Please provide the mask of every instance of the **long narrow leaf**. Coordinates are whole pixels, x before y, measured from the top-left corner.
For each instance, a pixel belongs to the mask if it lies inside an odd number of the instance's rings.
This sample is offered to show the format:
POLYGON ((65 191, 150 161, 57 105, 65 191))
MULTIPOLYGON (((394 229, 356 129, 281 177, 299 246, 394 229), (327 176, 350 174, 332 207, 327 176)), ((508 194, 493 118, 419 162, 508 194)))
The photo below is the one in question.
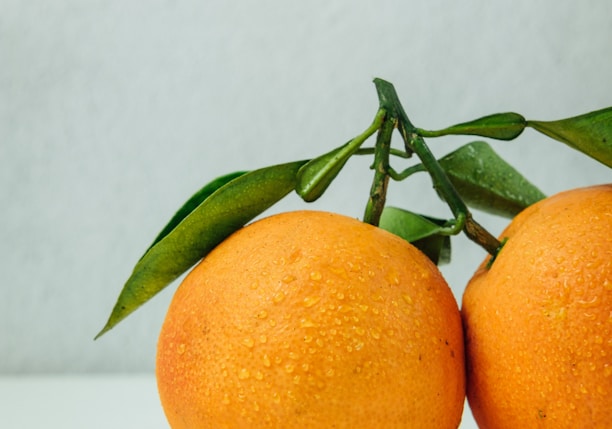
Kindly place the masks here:
POLYGON ((158 242, 152 246, 138 262, 122 290, 107 322, 96 338, 108 331, 127 316, 190 268, 227 237, 282 198, 295 188, 297 171, 306 161, 299 161, 256 170, 237 177, 215 191, 158 242))
POLYGON ((538 131, 552 138, 564 143, 612 168, 612 106, 604 109, 573 117, 556 121, 528 121, 528 125, 538 131))
POLYGON ((214 192, 221 187, 236 178, 246 173, 242 171, 228 174, 217 178, 207 184, 186 201, 171 219, 154 240, 145 253, 172 231, 176 226, 214 192))

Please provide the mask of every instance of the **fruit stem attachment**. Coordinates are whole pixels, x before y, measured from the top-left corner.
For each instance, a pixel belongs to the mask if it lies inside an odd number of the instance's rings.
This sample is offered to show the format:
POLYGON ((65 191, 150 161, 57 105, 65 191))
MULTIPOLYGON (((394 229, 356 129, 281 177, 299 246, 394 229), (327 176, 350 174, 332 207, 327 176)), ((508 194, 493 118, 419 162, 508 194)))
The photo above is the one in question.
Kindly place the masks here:
POLYGON ((474 220, 469 210, 444 171, 429 149, 421 135, 410 121, 403 108, 393 85, 377 77, 374 81, 380 102, 380 109, 387 110, 389 118, 394 118, 398 129, 404 141, 407 154, 416 153, 432 179, 433 185, 448 205, 457 220, 453 228, 458 232, 462 230, 473 241, 480 245, 490 254, 495 257, 503 245, 483 227, 474 220))

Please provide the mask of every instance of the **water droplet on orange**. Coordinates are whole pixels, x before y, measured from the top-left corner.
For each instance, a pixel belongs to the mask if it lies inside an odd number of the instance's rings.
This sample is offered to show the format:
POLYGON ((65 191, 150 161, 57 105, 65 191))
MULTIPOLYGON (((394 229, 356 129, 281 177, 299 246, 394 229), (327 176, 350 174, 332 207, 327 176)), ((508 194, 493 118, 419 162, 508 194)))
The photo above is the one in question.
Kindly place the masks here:
POLYGON ((320 301, 321 297, 315 296, 309 296, 305 298, 304 298, 303 302, 305 307, 309 308, 310 307, 314 306, 316 304, 320 301))

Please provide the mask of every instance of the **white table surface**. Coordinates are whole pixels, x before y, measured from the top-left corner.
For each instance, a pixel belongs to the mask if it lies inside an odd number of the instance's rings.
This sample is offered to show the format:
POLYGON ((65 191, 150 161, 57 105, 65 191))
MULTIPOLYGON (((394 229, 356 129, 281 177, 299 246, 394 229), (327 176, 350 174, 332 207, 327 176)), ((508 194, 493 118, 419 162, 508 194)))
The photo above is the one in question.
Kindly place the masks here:
POLYGON ((159 402, 154 375, 110 375, 104 375, 0 376, 0 428, 25 429, 168 429, 168 425, 159 402))
MULTIPOLYGON (((28 375, 18 376, 0 375, 0 428, 23 429, 169 429, 159 402, 154 374, 135 374, 102 374, 100 375, 28 375)), ((461 429, 477 428, 468 409, 464 414, 461 429)))

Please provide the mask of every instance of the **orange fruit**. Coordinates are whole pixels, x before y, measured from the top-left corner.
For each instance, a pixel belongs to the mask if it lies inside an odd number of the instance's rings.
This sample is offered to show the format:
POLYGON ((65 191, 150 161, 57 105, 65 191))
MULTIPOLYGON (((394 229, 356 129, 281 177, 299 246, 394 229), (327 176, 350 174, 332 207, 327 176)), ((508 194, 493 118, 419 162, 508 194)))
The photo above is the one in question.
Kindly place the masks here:
POLYGON ((481 428, 612 428, 612 185, 603 185, 566 191, 536 203, 519 214, 502 234, 508 240, 489 270, 484 262, 469 283, 464 293, 462 307, 466 338, 468 398, 475 419, 481 428))
POLYGON ((172 428, 394 428, 457 428, 461 417, 465 395, 465 380, 462 328, 457 303, 437 268, 417 249, 399 237, 349 217, 325 212, 300 211, 271 216, 241 229, 219 245, 190 272, 175 293, 159 336, 156 372, 161 403, 172 428))

